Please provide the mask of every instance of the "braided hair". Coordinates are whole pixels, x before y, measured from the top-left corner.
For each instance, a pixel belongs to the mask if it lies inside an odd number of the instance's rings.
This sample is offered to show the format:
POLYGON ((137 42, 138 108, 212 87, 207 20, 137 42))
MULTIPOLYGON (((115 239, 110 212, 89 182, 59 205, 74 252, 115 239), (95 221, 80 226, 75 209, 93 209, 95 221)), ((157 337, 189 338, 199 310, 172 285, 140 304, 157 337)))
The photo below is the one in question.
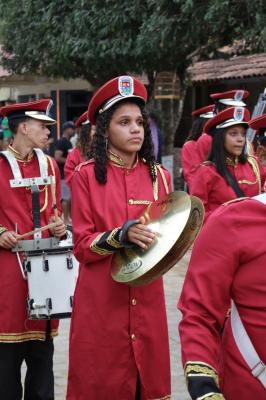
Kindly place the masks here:
POLYGON ((140 157, 144 159, 148 165, 152 182, 156 181, 156 167, 150 128, 148 115, 143 104, 136 99, 124 99, 116 104, 109 109, 97 116, 96 125, 96 131, 92 143, 92 150, 90 156, 95 159, 94 169, 96 178, 99 183, 105 184, 107 181, 107 165, 108 161, 107 152, 107 138, 106 133, 115 110, 120 106, 122 102, 130 102, 138 105, 140 109, 143 118, 144 134, 144 140, 141 148, 138 153, 140 157))

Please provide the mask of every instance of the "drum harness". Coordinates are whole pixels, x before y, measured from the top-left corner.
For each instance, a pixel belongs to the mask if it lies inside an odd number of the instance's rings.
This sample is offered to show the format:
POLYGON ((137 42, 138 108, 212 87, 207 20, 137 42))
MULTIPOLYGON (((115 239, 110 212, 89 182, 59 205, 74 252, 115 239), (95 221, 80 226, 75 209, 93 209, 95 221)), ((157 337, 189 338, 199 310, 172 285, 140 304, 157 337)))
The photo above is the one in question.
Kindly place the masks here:
MULTIPOLYGON (((239 351, 250 369, 253 376, 259 380, 266 390, 266 366, 260 358, 250 339, 246 330, 242 322, 236 306, 232 300, 231 307, 231 326, 233 335, 237 346, 239 351)), ((266 205, 266 195, 264 194, 252 197, 266 205)))
MULTIPOLYGON (((0 155, 4 157, 8 162, 12 171, 14 179, 9 180, 11 188, 18 188, 23 187, 31 189, 32 199, 32 211, 34 230, 42 227, 41 226, 40 215, 41 211, 40 206, 40 191, 39 186, 55 185, 55 175, 48 176, 48 171, 47 158, 43 151, 35 148, 34 151, 37 156, 40 170, 40 177, 23 178, 17 161, 13 154, 8 151, 4 151, 0 152, 0 155)), ((27 270, 27 261, 25 258, 22 262, 19 252, 27 252, 58 247, 59 239, 52 237, 42 239, 42 235, 41 230, 33 233, 34 239, 32 240, 21 240, 11 251, 16 253, 17 258, 23 278, 27 281, 27 277, 25 273, 27 270)), ((43 269, 48 271, 49 267, 45 259, 43 261, 43 269)), ((49 333, 49 326, 47 326, 47 333, 49 333)), ((16 232, 17 230, 17 223, 16 225, 16 232)))

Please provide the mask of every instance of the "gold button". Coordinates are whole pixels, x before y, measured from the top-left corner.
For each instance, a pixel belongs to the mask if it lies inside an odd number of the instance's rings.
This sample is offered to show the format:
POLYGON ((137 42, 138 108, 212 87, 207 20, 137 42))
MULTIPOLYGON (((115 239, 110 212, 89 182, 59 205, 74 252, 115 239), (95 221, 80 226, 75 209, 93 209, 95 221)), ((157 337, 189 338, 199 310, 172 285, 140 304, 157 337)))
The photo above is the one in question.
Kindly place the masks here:
POLYGON ((134 307, 137 303, 137 302, 135 298, 134 297, 131 301, 131 303, 134 307))
POLYGON ((136 338, 135 334, 131 334, 131 338, 133 341, 137 339, 136 338))
POLYGON ((126 175, 128 175, 130 174, 130 170, 126 170, 125 174, 126 172, 126 175))
POLYGON ((129 199, 128 202, 129 204, 133 204, 134 200, 133 199, 129 199))

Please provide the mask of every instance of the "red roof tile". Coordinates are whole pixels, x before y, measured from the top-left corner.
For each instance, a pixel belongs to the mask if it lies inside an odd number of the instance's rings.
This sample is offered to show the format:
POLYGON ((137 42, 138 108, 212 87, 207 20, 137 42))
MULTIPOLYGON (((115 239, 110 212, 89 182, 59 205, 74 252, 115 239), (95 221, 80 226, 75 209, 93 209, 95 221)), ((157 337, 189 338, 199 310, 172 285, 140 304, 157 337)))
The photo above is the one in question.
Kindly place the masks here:
POLYGON ((190 73, 192 80, 195 83, 199 82, 214 81, 230 79, 244 78, 258 76, 266 76, 266 53, 257 54, 240 56, 235 56, 229 59, 218 59, 198 62, 188 68, 188 72, 190 73))

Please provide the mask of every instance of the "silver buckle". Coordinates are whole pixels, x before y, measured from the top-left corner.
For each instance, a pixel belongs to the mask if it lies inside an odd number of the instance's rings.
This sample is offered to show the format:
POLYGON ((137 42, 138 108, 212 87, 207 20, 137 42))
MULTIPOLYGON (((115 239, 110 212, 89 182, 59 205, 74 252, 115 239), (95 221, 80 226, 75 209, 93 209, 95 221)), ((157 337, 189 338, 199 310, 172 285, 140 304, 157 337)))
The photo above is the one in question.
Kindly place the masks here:
POLYGON ((252 369, 251 371, 253 376, 257 378, 264 372, 266 367, 264 363, 260 360, 252 369))

